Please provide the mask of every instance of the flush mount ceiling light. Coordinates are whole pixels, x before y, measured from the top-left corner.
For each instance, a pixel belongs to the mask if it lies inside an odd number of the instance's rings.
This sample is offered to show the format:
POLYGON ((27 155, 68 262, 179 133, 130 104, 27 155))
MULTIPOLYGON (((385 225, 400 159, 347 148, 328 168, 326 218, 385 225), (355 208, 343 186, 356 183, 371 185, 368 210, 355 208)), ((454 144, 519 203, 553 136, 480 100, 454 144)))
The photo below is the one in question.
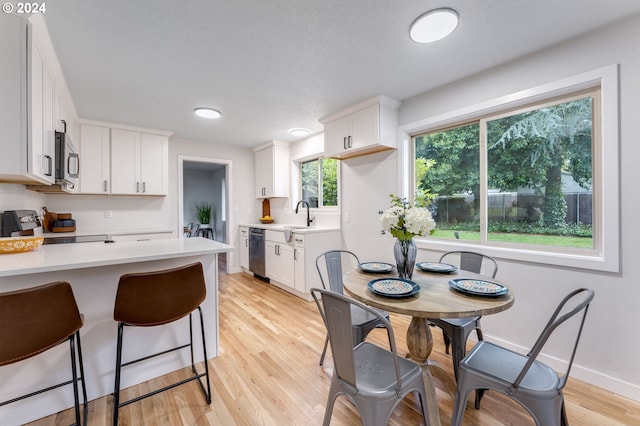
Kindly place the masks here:
POLYGON ((221 117, 221 113, 217 110, 211 108, 205 107, 199 107, 194 110, 194 113, 198 116, 204 118, 213 119, 221 117))
POLYGON ((457 28, 459 21, 458 13, 454 9, 446 8, 442 8, 429 11, 417 18, 412 24, 409 31, 411 39, 419 43, 430 43, 442 39, 450 34, 457 28))
POLYGON ((310 134, 310 132, 308 129, 300 128, 293 128, 289 130, 288 129, 288 133, 293 136, 306 136, 310 134))

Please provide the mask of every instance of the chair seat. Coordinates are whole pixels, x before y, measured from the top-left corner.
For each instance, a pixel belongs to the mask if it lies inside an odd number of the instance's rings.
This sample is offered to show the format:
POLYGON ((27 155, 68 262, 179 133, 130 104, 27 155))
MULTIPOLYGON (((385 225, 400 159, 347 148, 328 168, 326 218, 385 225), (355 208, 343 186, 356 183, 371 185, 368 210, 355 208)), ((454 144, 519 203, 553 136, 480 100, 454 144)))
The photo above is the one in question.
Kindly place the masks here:
MULTIPOLYGON (((486 382, 488 376, 492 376, 494 384, 497 388, 508 388, 514 382, 528 360, 526 356, 485 341, 481 341, 472 349, 462 363, 469 371, 481 373, 486 382)), ((553 369, 541 362, 535 361, 518 387, 518 392, 533 391, 537 393, 544 392, 550 392, 556 394, 559 384, 559 377, 553 369)))
POLYGON ((475 323, 479 317, 470 317, 468 318, 449 318, 429 319, 429 321, 439 326, 440 324, 445 323, 455 327, 460 327, 464 328, 468 325, 473 325, 475 328, 475 323))
MULTIPOLYGON (((397 380, 395 371, 392 367, 394 354, 378 346, 368 342, 361 342, 354 350, 354 356, 355 364, 360 367, 356 370, 356 380, 358 384, 358 392, 365 395, 372 394, 377 396, 389 392, 395 395, 397 386, 397 380)), ((421 371, 418 365, 408 359, 402 358, 398 358, 401 378, 404 383, 411 383, 417 374, 421 377, 421 371)))

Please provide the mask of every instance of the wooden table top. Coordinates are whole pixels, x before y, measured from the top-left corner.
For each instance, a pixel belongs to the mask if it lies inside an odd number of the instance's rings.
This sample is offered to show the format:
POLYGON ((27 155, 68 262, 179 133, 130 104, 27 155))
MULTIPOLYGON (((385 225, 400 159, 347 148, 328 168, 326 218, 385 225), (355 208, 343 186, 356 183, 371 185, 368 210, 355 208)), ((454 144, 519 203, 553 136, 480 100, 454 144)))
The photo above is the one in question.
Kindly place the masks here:
POLYGON ((463 294, 450 288, 449 280, 462 278, 481 279, 508 286, 504 283, 496 279, 465 271, 459 271, 450 274, 434 273, 429 273, 416 268, 411 279, 420 286, 420 290, 416 295, 405 298, 393 298, 377 295, 367 288, 367 284, 374 279, 390 277, 397 277, 396 273, 382 274, 365 273, 358 269, 345 274, 343 278, 344 289, 350 296, 363 303, 391 312, 425 318, 456 318, 480 316, 492 314, 506 310, 514 304, 515 298, 510 288, 508 294, 497 297, 478 296, 463 294))

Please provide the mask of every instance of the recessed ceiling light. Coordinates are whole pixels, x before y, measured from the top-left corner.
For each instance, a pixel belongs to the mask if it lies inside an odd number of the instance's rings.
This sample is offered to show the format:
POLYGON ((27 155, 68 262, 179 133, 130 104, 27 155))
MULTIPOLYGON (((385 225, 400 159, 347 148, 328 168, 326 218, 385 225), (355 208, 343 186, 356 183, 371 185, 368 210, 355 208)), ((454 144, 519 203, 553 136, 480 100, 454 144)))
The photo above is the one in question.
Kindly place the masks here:
POLYGON ((412 24, 409 31, 411 39, 419 43, 430 43, 441 39, 449 35, 457 28, 459 21, 458 13, 454 9, 448 8, 442 8, 429 11, 417 18, 412 24))
POLYGON ((221 115, 220 111, 211 108, 205 107, 199 107, 194 110, 194 113, 198 116, 204 118, 213 119, 221 117, 221 115))
POLYGON ((310 132, 308 129, 300 128, 294 128, 289 130, 288 129, 288 133, 293 136, 306 136, 310 134, 310 132))

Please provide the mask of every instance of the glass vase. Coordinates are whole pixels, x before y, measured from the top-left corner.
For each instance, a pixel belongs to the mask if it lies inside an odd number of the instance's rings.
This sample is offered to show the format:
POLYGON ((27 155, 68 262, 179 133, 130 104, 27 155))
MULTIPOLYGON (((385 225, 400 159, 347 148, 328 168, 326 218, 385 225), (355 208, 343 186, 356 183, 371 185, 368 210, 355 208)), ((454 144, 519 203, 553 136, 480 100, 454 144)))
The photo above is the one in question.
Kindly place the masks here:
POLYGON ((411 280, 413 272, 417 253, 417 248, 413 240, 396 240, 394 247, 394 254, 399 278, 411 280))

